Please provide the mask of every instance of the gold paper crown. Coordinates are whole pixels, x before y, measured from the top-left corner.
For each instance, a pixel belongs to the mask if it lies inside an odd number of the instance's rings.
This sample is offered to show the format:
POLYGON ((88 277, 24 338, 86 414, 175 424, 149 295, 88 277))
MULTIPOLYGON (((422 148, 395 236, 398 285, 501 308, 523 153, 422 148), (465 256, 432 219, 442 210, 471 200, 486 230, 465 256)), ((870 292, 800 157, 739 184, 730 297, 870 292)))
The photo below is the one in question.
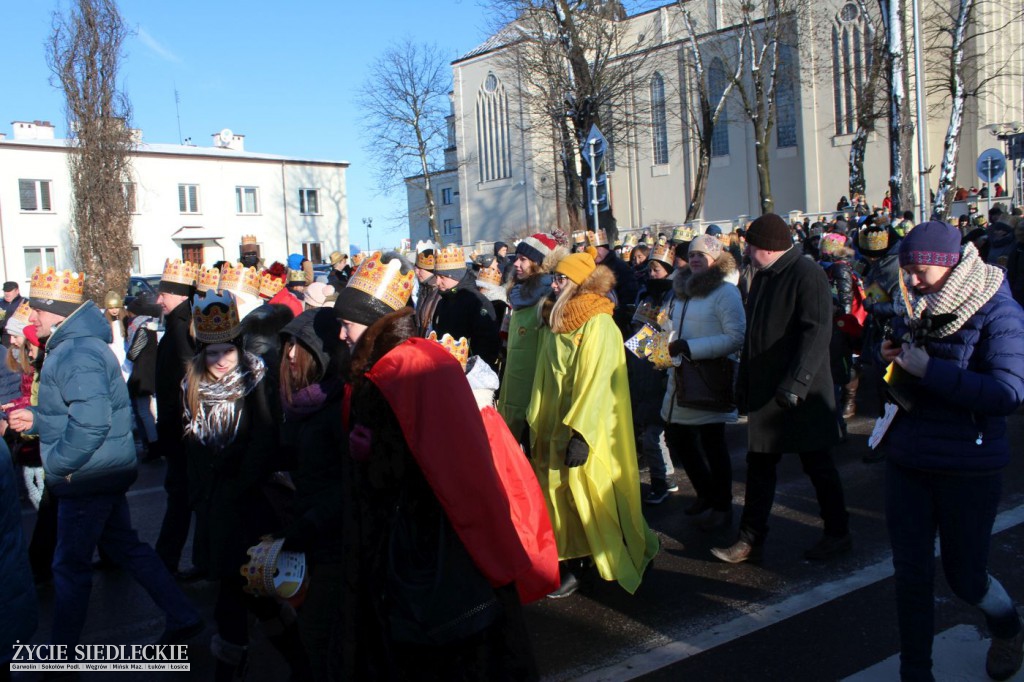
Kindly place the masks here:
POLYGON ((269 536, 258 544, 245 550, 251 561, 241 566, 240 573, 247 581, 242 590, 252 595, 289 599, 299 593, 306 579, 306 564, 304 555, 300 553, 283 551, 284 538, 274 539, 269 536))
POLYGON ((273 276, 268 272, 264 272, 260 278, 259 293, 260 297, 268 300, 274 297, 279 291, 285 287, 285 282, 282 278, 273 276))
POLYGON ((220 280, 220 288, 225 291, 247 294, 255 297, 259 295, 260 277, 255 267, 246 267, 239 263, 234 264, 226 263, 221 267, 220 280))
POLYGON ((59 301, 80 304, 84 299, 84 275, 67 270, 57 271, 52 267, 42 270, 38 265, 31 275, 30 292, 30 298, 59 301))
POLYGON ((494 285, 500 286, 502 279, 502 273, 494 268, 483 268, 476 272, 476 279, 478 283, 483 282, 494 285))
POLYGON ((889 235, 888 230, 862 230, 859 235, 860 248, 864 250, 875 252, 884 251, 888 249, 889 245, 889 235))
POLYGON ((656 260, 662 263, 672 264, 674 260, 672 247, 664 236, 658 238, 658 241, 650 256, 652 260, 656 260))
POLYGON ((650 351, 649 359, 657 369, 668 369, 673 365, 668 348, 671 334, 670 332, 658 332, 652 338, 648 347, 650 351))
POLYGON ((356 270, 346 286, 361 291, 381 301, 393 310, 398 310, 406 306, 412 293, 414 277, 412 270, 405 275, 401 274, 401 260, 396 257, 386 264, 382 262, 380 252, 373 252, 356 270))
POLYGON ((693 229, 687 225, 681 225, 673 229, 671 241, 676 242, 688 242, 693 240, 694 236, 693 229))
POLYGON ((577 245, 581 245, 586 243, 586 233, 582 231, 577 231, 572 234, 573 243, 577 245))
POLYGON ((254 235, 242 235, 241 240, 241 245, 257 245, 257 237, 254 235))
POLYGON ((416 256, 415 266, 425 270, 433 270, 435 265, 435 256, 434 251, 428 254, 424 252, 418 252, 416 256))
POLYGON ((195 286, 200 266, 189 261, 183 261, 180 259, 166 259, 161 281, 180 284, 187 286, 195 286))
POLYGON ((23 326, 28 324, 31 313, 31 307, 28 299, 23 299, 14 313, 8 322, 8 327, 12 321, 20 322, 23 326))
POLYGON ((306 283, 306 273, 302 270, 288 269, 287 280, 289 283, 294 282, 299 282, 306 283))
POLYGON ((639 236, 635 233, 632 233, 625 236, 623 243, 623 248, 635 248, 638 244, 639 240, 639 236))
POLYGON ((435 251, 435 257, 434 272, 466 271, 466 261, 465 254, 461 246, 455 244, 451 244, 443 249, 435 251))
POLYGON ((448 351, 461 365, 465 370, 469 357, 469 340, 463 337, 456 339, 446 332, 439 340, 435 331, 431 331, 428 336, 428 340, 438 343, 448 351))
POLYGON ((201 293, 211 291, 215 291, 219 289, 220 277, 221 274, 219 269, 211 267, 209 268, 202 267, 199 271, 196 286, 197 291, 201 293))
POLYGON ((241 326, 236 303, 233 296, 225 290, 220 292, 208 292, 202 296, 196 295, 193 299, 193 321, 196 341, 209 344, 229 342, 237 336, 240 331, 241 326))
POLYGON ((586 236, 588 246, 607 246, 609 243, 606 232, 603 228, 600 228, 596 231, 587 231, 586 236))

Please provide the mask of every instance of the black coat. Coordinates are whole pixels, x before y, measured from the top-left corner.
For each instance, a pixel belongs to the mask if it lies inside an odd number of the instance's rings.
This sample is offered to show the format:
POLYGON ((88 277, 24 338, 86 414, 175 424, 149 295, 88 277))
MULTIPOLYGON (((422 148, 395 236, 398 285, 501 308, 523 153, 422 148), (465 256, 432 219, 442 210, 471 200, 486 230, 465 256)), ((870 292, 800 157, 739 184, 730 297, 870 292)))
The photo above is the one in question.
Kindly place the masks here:
POLYGON ((195 343, 190 332, 192 311, 190 300, 186 300, 165 316, 165 332, 158 345, 156 361, 156 399, 158 415, 157 432, 160 451, 166 456, 174 456, 179 450, 183 432, 182 417, 183 412, 181 386, 187 368, 195 354, 195 343))
POLYGON ((127 382, 129 393, 132 398, 152 396, 156 389, 156 369, 158 346, 157 331, 149 328, 140 324, 129 344, 129 359, 132 363, 132 371, 127 382), (131 353, 139 336, 144 336, 146 340, 145 344, 133 357, 131 353))
POLYGON ((494 368, 500 352, 499 325, 493 306, 476 287, 476 274, 468 270, 457 285, 446 292, 442 292, 436 306, 433 318, 433 328, 439 338, 446 333, 456 339, 465 338, 469 340, 470 354, 478 356, 494 368))
POLYGON ((802 256, 799 250, 791 248, 774 263, 754 276, 746 303, 747 327, 740 372, 739 393, 748 411, 749 451, 773 453, 805 452, 829 448, 837 442, 839 437, 829 359, 829 349, 833 326, 833 305, 827 276, 815 262, 802 256), (794 394, 801 398, 799 406, 785 409, 776 404, 775 395, 780 389, 794 394))

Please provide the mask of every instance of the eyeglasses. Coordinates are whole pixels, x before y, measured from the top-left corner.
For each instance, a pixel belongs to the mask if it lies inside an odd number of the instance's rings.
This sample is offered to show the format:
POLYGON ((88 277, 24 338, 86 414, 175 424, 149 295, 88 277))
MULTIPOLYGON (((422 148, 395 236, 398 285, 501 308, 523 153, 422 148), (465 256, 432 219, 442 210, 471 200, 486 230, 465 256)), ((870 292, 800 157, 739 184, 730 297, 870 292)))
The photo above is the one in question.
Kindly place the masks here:
POLYGON ((569 278, 565 275, 560 273, 553 275, 553 280, 560 285, 564 284, 569 278))

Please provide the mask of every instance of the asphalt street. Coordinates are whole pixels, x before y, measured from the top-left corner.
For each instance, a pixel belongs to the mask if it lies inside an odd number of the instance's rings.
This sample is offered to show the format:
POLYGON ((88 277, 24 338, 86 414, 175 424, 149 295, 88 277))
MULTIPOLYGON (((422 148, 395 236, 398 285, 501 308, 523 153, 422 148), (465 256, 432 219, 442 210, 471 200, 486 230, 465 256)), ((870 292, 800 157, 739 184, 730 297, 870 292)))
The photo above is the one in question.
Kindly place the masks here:
MULTIPOLYGON (((815 495, 795 456, 784 456, 766 553, 761 565, 727 565, 710 556, 710 547, 731 543, 734 531, 706 534, 683 511, 694 499, 685 477, 679 474, 680 490, 659 506, 645 506, 645 516, 662 541, 662 549, 635 596, 597 578, 586 580, 579 593, 561 600, 544 600, 525 608, 535 652, 544 680, 677 680, 838 680, 859 674, 859 679, 895 679, 894 655, 899 651, 889 553, 882 498, 885 465, 861 462, 874 418, 866 413, 851 420, 849 440, 834 451, 845 488, 855 545, 852 553, 824 563, 806 561, 801 554, 821 536, 815 495)), ((139 586, 120 571, 96 572, 84 643, 144 643, 154 640, 163 628, 162 616, 139 586)), ((947 671, 937 663, 936 679, 984 679, 984 636, 980 615, 958 602, 943 585, 939 569, 936 656, 944 651, 968 672, 947 671), (963 624, 971 644, 955 649, 965 630, 949 630, 963 624)), ((1024 553, 1024 463, 1016 456, 1007 470, 1000 517, 993 537, 992 571, 1019 601, 1024 601, 1024 572, 1019 570, 1024 553)), ((134 522, 144 540, 155 542, 163 512, 162 463, 145 463, 129 496, 134 522)), ((286 680, 284 665, 256 631, 249 680, 286 680)), ((213 629, 209 626, 204 634, 189 642, 190 673, 162 673, 163 680, 211 678, 212 660, 206 645, 213 629)), ((746 429, 739 424, 727 428, 734 470, 735 519, 742 507, 746 429)), ((198 582, 183 586, 212 624, 213 584, 198 582)), ((41 623, 34 642, 47 641, 53 588, 40 589, 41 623)), ((127 681, 151 678, 151 674, 95 672, 82 679, 127 681)), ((1010 418, 1011 441, 1017 454, 1024 440, 1024 414, 1010 418)), ((26 505, 23 525, 30 532, 34 515, 26 505)), ((38 680, 37 673, 15 673, 14 680, 38 680)))

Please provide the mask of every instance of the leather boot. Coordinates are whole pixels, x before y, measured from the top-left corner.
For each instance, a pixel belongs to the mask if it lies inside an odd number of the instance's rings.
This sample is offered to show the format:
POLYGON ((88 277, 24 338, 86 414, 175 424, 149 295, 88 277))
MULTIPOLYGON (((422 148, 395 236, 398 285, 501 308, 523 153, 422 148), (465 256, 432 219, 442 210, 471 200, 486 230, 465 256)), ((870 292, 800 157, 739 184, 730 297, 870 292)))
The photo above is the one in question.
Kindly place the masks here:
POLYGON ((844 419, 850 419, 856 415, 856 396, 859 384, 859 374, 854 371, 851 380, 842 388, 842 398, 843 410, 842 415, 844 419))
POLYGON ((762 547, 759 545, 752 545, 745 540, 739 539, 734 544, 729 547, 723 548, 714 548, 710 551, 717 558, 728 563, 759 562, 762 555, 762 547))

